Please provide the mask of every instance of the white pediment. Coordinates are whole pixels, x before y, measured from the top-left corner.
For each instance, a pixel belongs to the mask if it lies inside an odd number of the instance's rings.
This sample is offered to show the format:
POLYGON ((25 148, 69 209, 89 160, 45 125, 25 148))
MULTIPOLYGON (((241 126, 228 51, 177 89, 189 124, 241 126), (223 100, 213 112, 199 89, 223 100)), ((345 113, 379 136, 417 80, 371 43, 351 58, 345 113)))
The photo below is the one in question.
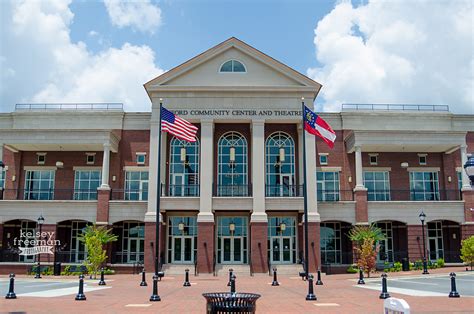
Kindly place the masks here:
POLYGON ((174 68, 169 71, 145 84, 145 87, 148 92, 173 88, 220 88, 232 87, 239 88, 249 88, 258 89, 259 87, 277 89, 281 88, 290 89, 304 89, 313 91, 317 94, 321 85, 302 74, 281 63, 239 40, 235 38, 230 39, 212 48, 179 66, 174 68), (234 73, 229 72, 225 73, 220 72, 221 65, 228 60, 237 60, 245 65, 247 71, 234 73))

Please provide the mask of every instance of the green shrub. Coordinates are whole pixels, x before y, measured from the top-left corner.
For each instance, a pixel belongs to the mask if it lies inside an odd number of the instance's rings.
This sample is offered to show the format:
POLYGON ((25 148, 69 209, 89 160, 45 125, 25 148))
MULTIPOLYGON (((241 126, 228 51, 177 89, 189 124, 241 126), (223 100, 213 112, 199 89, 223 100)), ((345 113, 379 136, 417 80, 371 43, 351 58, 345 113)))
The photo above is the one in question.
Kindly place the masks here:
POLYGON ((347 273, 357 273, 359 272, 359 268, 358 270, 357 266, 353 265, 351 265, 347 268, 346 272, 347 270, 347 273))
POLYGON ((400 272, 402 270, 402 266, 401 262, 395 262, 394 265, 394 267, 393 267, 396 272, 400 272))
POLYGON ((439 258, 441 259, 438 259, 436 263, 437 263, 438 268, 440 268, 444 267, 445 263, 444 259, 443 258, 439 258))

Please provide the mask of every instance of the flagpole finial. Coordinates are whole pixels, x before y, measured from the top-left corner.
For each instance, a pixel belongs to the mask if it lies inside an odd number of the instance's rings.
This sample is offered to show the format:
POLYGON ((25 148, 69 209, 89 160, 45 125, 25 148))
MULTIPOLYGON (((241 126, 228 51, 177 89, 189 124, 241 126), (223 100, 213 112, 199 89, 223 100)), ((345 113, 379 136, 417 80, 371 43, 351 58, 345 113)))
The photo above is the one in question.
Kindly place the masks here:
POLYGON ((301 97, 301 99, 303 102, 305 98, 303 97, 301 97))
POLYGON ((163 98, 161 98, 159 99, 160 103, 163 102, 163 98))

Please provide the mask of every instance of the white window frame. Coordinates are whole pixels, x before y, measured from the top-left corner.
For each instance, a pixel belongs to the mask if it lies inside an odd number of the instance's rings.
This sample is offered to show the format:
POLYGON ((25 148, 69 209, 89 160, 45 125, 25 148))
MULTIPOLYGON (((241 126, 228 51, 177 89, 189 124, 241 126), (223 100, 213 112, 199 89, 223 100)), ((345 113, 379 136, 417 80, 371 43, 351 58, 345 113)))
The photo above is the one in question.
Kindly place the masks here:
POLYGON ((420 165, 427 165, 427 154, 418 154, 419 164, 420 165), (424 162, 421 161, 421 158, 424 158, 424 162))
POLYGON ((24 197, 25 200, 54 200, 55 176, 55 167, 53 171, 53 169, 46 168, 44 169, 25 169, 25 174, 24 197), (46 180, 42 180, 42 175, 41 174, 39 180, 37 179, 33 180, 32 176, 31 174, 36 172, 50 172, 50 177, 46 180), (32 181, 39 181, 40 189, 32 190, 31 191, 30 186, 32 181), (42 192, 41 185, 42 181, 48 182, 48 192, 42 192), (31 195, 37 195, 37 194, 41 195, 47 193, 48 193, 48 198, 44 199, 38 198, 31 198, 31 195))
POLYGON ((146 163, 146 153, 144 152, 137 152, 136 155, 136 161, 137 165, 145 165, 146 163), (141 157, 143 157, 143 161, 139 161, 140 156, 141 157))
POLYGON ((243 74, 247 73, 247 69, 245 63, 241 61, 236 59, 229 59, 220 64, 218 72, 221 73, 225 74, 232 73, 238 73, 243 74), (244 67, 244 71, 242 72, 235 72, 234 69, 234 63, 235 61, 239 62, 244 67), (232 64, 232 71, 223 71, 221 70, 223 65, 231 60, 232 64))
POLYGON ((319 164, 322 165, 328 165, 328 155, 330 154, 326 153, 318 153, 319 159, 319 164), (327 160, 323 162, 322 159, 322 157, 325 157, 326 159, 327 160))
POLYGON ((96 153, 86 153, 86 164, 89 165, 94 165, 95 163, 95 157, 96 153), (89 158, 92 157, 92 161, 89 161, 89 158))
POLYGON ((325 170, 317 170, 316 174, 317 188, 317 193, 321 192, 321 198, 318 198, 318 195, 317 196, 317 200, 323 202, 336 202, 340 201, 341 197, 340 196, 340 171, 332 170, 333 171, 325 170), (335 189, 332 191, 328 190, 327 192, 325 188, 326 184, 326 180, 329 184, 329 182, 337 182, 337 187, 335 184, 335 189), (331 180, 327 180, 324 178, 326 173, 333 173, 335 178, 336 177, 337 177, 337 181, 336 179, 331 180), (318 180, 318 173, 323 173, 323 180, 318 180), (330 196, 331 194, 333 199, 328 200, 328 196, 330 196))
POLYGON ((266 164, 266 196, 296 196, 298 190, 294 188, 296 183, 295 176, 295 147, 294 140, 288 133, 277 131, 268 136, 265 142, 265 148, 266 152, 265 156, 266 164), (283 148, 285 152, 285 161, 280 161, 279 154, 280 148, 283 148), (284 186, 284 177, 289 178, 287 187, 284 186), (280 184, 275 184, 277 180, 280 184), (280 165, 276 166, 277 162, 280 165))
POLYGON ((144 201, 148 199, 149 187, 148 185, 149 181, 149 172, 147 168, 142 170, 125 170, 124 187, 125 187, 124 194, 124 200, 137 201, 144 201), (132 181, 137 181, 140 189, 130 189, 129 185, 130 185, 132 181), (139 179, 130 179, 131 173, 138 172, 139 174, 139 179), (142 173, 148 173, 148 179, 142 179, 142 173), (148 187, 146 191, 142 188, 146 183, 148 187), (137 195, 137 198, 131 197, 137 195), (145 196, 146 193, 146 198, 145 196))
POLYGON ((390 178, 390 171, 386 170, 379 170, 367 168, 363 170, 363 176, 364 186, 368 189, 367 194, 368 192, 368 201, 391 201, 390 178), (383 182, 384 188, 383 190, 379 190, 371 189, 370 188, 372 184, 376 186, 378 182, 383 182), (384 176, 383 180, 375 179, 375 173, 384 173, 384 176), (366 173, 373 173, 373 179, 369 181, 366 180, 366 173), (372 195, 375 197, 373 199, 369 199, 370 195, 372 195))
POLYGON ((369 164, 372 165, 378 165, 378 154, 368 154, 369 156, 369 164), (372 158, 375 158, 375 161, 372 161, 372 158))
MULTIPOLYGON (((334 258, 335 262, 331 264, 342 264, 342 237, 341 222, 321 222, 321 226, 320 229, 327 228, 334 230, 334 238, 336 246, 333 250, 326 250, 322 244, 320 245, 321 249, 321 262, 323 258, 327 264, 327 258, 326 258, 328 254, 334 254, 334 258)), ((320 233, 320 241, 322 242, 329 238, 323 237, 320 233)))
POLYGON ((416 196, 423 195, 423 199, 420 201, 440 201, 439 180, 439 171, 429 170, 428 169, 425 171, 421 170, 413 171, 409 171, 410 189, 410 200, 417 201, 416 196), (433 185, 434 189, 433 191, 426 191, 425 186, 426 188, 426 182, 430 182, 433 185), (428 181, 424 178, 426 173, 434 174, 435 179, 428 181), (415 180, 416 173, 423 173, 423 180, 415 180), (415 189, 416 185, 421 182, 423 189, 415 189), (430 195, 433 195, 433 197, 426 197, 430 195))
POLYGON ((90 169, 85 168, 79 169, 74 169, 74 200, 97 200, 97 189, 101 184, 101 172, 100 168, 92 168, 90 169), (92 172, 98 172, 99 174, 97 181, 98 184, 96 188, 92 187, 91 189, 91 182, 92 184, 91 176, 92 172), (80 190, 81 182, 88 181, 88 189, 85 191, 80 190), (81 172, 89 172, 89 177, 86 181, 81 178, 81 172))
POLYGON ((47 153, 36 153, 37 157, 37 164, 40 165, 44 165, 46 162, 46 157, 47 153), (40 160, 40 157, 43 157, 43 160, 40 160))

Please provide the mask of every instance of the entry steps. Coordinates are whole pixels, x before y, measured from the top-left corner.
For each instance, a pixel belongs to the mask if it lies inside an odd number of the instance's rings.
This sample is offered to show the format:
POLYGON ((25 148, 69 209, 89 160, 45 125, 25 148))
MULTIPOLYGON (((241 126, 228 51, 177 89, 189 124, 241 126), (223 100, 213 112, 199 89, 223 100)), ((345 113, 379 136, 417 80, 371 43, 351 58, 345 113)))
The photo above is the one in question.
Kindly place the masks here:
MULTIPOLYGON (((224 276, 228 275, 229 269, 233 268, 233 273, 237 275, 244 276, 250 276, 250 265, 245 264, 237 265, 227 265, 217 264, 216 267, 216 272, 217 276, 224 276)), ((195 274, 194 273, 194 264, 164 264, 162 268, 166 275, 184 275, 185 269, 189 269, 191 275, 195 274)), ((277 267, 277 273, 283 275, 298 276, 299 272, 303 271, 303 268, 301 264, 283 264, 279 265, 270 265, 271 273, 273 275, 273 267, 277 267)))
POLYGON ((285 275, 298 276, 299 272, 303 272, 303 268, 301 264, 279 264, 281 265, 275 264, 277 265, 271 265, 270 268, 271 274, 273 274, 273 267, 277 268, 277 274, 280 275, 285 275))
POLYGON ((164 264, 162 267, 162 271, 164 272, 166 276, 169 275, 183 275, 183 277, 185 273, 185 269, 189 269, 190 275, 194 275, 194 264, 164 264))

